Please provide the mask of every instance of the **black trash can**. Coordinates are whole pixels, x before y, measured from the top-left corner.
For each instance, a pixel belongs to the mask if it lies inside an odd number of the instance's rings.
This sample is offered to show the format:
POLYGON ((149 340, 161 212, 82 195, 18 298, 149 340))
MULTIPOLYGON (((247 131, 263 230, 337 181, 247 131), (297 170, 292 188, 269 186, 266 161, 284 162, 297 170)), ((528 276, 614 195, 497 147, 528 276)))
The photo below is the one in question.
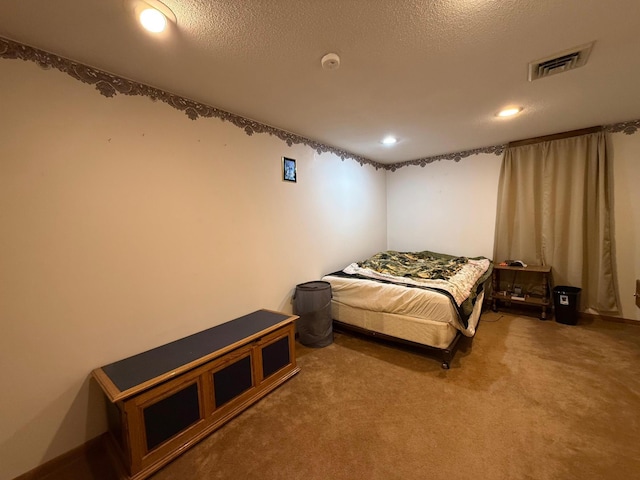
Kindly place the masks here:
POLYGON ((578 307, 580 303, 580 298, 581 288, 568 286, 556 286, 553 290, 555 317, 556 321, 563 324, 572 325, 576 325, 578 316, 578 307))
POLYGON ((312 281, 296 285, 294 296, 294 313, 300 317, 296 322, 296 328, 299 336, 298 338, 301 344, 311 347, 324 347, 330 345, 333 341, 333 334, 331 310, 331 300, 332 296, 330 283, 323 281, 312 281))

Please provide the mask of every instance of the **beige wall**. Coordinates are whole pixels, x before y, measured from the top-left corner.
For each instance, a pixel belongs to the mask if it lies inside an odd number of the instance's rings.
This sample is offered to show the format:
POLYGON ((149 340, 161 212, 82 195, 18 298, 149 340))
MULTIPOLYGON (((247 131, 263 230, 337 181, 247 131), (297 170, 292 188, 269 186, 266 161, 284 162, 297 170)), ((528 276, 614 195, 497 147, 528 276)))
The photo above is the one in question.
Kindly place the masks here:
POLYGON ((640 320, 640 309, 635 306, 635 300, 634 296, 636 279, 640 279, 640 131, 633 135, 618 133, 610 135, 613 157, 614 203, 613 207, 614 215, 614 245, 616 256, 617 278, 623 317, 629 319, 640 320))
POLYGON ((107 100, 92 88, 56 71, 45 71, 28 62, 1 60, 0 65, 0 312, 3 330, 0 336, 0 406, 0 480, 10 479, 85 442, 106 430, 101 393, 88 376, 92 369, 264 307, 291 312, 290 300, 295 284, 317 278, 386 247, 386 172, 299 146, 289 147, 278 139, 262 134, 247 136, 242 130, 216 119, 189 120, 184 114, 147 98, 119 96, 107 100), (298 184, 281 181, 281 158, 284 154, 298 160, 298 184))
POLYGON ((481 154, 465 158, 458 162, 447 160, 438 161, 422 167, 416 166, 403 167, 388 175, 387 200, 388 228, 388 248, 401 251, 430 250, 437 252, 471 256, 483 255, 492 258, 498 181, 502 157, 494 154, 481 154))
MULTIPOLYGON (((482 154, 464 159, 459 162, 445 161, 436 162, 423 168, 415 166, 401 168, 388 176, 387 199, 388 231, 388 248, 399 250, 426 249, 470 256, 483 255, 492 258, 498 181, 502 158, 491 154, 482 154)), ((618 133, 610 135, 613 158, 614 211, 614 233, 617 262, 617 280, 620 294, 621 316, 628 319, 640 320, 640 310, 634 304, 635 281, 640 277, 640 132, 633 135, 618 133)))
MULTIPOLYGON (((55 71, 45 71, 30 63, 0 60, 0 321, 0 381, 3 386, 0 413, 0 480, 11 479, 105 431, 102 395, 88 376, 93 368, 178 338, 262 307, 289 311, 294 284, 313 279, 387 247, 400 250, 431 250, 472 255, 492 256, 496 196, 501 157, 486 154, 388 173, 299 146, 290 147, 267 135, 246 136, 242 130, 215 119, 188 120, 184 114, 146 98, 118 96, 107 100, 91 88, 55 71), (299 183, 281 182, 280 157, 284 155, 298 159, 299 183)), ((613 134, 615 234, 619 283, 624 317, 640 320, 639 310, 633 304, 634 281, 640 277, 640 188, 640 135, 613 134)))

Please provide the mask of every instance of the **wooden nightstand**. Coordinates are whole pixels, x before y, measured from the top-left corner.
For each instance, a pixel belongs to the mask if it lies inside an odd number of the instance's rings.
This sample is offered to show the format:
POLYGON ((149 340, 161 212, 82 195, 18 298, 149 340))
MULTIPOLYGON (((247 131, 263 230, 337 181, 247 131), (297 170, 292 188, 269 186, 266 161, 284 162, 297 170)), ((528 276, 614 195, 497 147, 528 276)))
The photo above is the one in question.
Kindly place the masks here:
POLYGON ((498 301, 508 302, 512 304, 519 304, 537 306, 541 308, 541 319, 547 319, 547 309, 551 304, 551 295, 550 282, 551 266, 529 266, 523 267, 494 264, 492 283, 492 292, 491 297, 493 301, 493 310, 498 311, 498 301), (542 296, 532 296, 525 292, 520 295, 516 295, 511 291, 500 291, 500 276, 503 271, 520 272, 525 272, 529 274, 534 274, 540 278, 539 284, 542 288, 542 296))

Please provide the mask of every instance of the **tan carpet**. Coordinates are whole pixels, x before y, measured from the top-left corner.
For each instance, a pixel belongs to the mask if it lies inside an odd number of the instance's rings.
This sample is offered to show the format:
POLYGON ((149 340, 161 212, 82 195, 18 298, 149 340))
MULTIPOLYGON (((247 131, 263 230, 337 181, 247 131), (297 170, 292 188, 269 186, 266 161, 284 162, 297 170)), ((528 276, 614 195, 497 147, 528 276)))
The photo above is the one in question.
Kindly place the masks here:
POLYGON ((336 334, 334 345, 320 349, 311 349, 298 345, 298 361, 302 371, 287 383, 155 475, 154 479, 409 479, 627 479, 640 479, 640 326, 597 321, 570 327, 551 321, 486 312, 473 342, 463 341, 449 371, 441 370, 439 361, 410 350, 344 334, 336 334))
MULTIPOLYGON (((334 344, 319 350, 296 345, 301 373, 154 475, 153 480, 186 479, 280 479, 329 480, 352 479, 444 479, 627 480, 640 479, 640 326, 597 321, 571 326, 531 318, 485 312, 474 341, 463 341, 448 371, 440 369, 440 361, 412 350, 345 334, 336 334, 334 344)), ((75 465, 72 472, 63 472, 58 478, 107 480, 112 478, 102 465, 75 465)))

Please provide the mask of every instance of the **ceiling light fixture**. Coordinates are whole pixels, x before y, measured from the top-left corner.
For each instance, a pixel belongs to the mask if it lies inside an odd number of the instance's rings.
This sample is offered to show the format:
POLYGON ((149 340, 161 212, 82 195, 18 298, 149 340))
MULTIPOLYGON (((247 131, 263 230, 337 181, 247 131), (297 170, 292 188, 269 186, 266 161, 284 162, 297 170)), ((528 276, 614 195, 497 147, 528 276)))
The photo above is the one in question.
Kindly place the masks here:
POLYGON ((397 143, 398 139, 395 137, 391 136, 387 136, 380 142, 384 145, 389 146, 394 144, 397 143))
POLYGON ((522 107, 509 107, 499 111, 496 115, 496 116, 501 117, 511 117, 520 113, 523 109, 522 107))
POLYGON ((136 17, 142 26, 148 31, 154 33, 161 33, 165 31, 170 23, 177 24, 177 20, 175 15, 165 4, 158 0, 130 0, 136 17))
POLYGON ((139 18, 140 22, 145 29, 151 32, 155 33, 159 33, 165 30, 167 24, 167 20, 165 16, 159 11, 152 8, 147 8, 140 13, 139 18))

